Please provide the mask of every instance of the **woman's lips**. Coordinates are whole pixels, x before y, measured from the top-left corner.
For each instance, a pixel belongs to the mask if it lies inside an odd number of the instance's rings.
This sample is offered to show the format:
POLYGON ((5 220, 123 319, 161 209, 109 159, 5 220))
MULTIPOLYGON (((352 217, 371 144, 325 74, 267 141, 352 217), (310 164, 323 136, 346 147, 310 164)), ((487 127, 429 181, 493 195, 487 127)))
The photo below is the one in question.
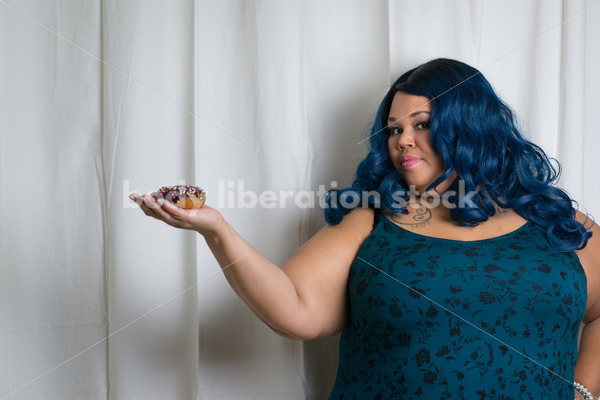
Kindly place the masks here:
POLYGON ((407 156, 403 156, 401 159, 401 165, 405 168, 409 168, 413 166, 421 161, 421 159, 415 157, 407 156))

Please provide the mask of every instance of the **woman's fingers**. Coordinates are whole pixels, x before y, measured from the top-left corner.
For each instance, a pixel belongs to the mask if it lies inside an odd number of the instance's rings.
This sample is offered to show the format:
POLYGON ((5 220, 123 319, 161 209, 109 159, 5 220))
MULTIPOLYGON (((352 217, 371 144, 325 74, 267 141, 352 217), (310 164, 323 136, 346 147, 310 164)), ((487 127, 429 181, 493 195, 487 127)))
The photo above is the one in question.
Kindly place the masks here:
POLYGON ((195 209, 187 210, 179 208, 174 205, 160 196, 154 197, 155 193, 142 195, 132 193, 129 198, 137 203, 145 215, 149 216, 169 224, 171 226, 178 228, 196 230, 199 232, 205 231, 210 232, 212 226, 220 222, 222 218, 217 210, 205 205, 202 209, 195 209))
POLYGON ((182 218, 182 210, 170 203, 170 202, 163 199, 160 199, 157 201, 161 208, 161 210, 168 218, 166 222, 172 223, 182 218))
POLYGON ((159 196, 155 193, 148 195, 141 195, 141 196, 134 194, 130 195, 130 198, 137 203, 145 214, 158 220, 168 223, 173 226, 177 222, 185 222, 186 213, 185 212, 159 196))
POLYGON ((166 204, 171 205, 163 199, 156 199, 150 196, 151 197, 146 197, 146 202, 154 213, 155 217, 156 218, 165 222, 172 222, 174 217, 169 210, 165 208, 166 204))
POLYGON ((132 197, 133 200, 136 201, 142 210, 146 215, 165 222, 172 221, 172 216, 162 208, 158 201, 164 202, 164 200, 155 198, 150 195, 142 195, 139 199, 136 197, 132 197))
POLYGON ((145 214, 156 218, 159 219, 160 215, 158 211, 157 211, 160 207, 152 197, 148 195, 142 195, 142 202, 141 206, 140 206, 145 214))

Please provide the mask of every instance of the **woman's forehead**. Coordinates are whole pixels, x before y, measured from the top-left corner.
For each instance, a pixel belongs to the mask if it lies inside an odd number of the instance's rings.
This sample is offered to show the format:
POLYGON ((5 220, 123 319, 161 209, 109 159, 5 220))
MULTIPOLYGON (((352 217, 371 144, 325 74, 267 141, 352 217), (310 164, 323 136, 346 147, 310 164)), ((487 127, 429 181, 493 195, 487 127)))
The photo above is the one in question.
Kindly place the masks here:
POLYGON ((395 121, 405 117, 413 118, 424 112, 431 113, 432 107, 431 101, 429 98, 422 96, 414 95, 402 92, 397 92, 394 96, 391 106, 389 116, 389 120, 393 120, 395 121))

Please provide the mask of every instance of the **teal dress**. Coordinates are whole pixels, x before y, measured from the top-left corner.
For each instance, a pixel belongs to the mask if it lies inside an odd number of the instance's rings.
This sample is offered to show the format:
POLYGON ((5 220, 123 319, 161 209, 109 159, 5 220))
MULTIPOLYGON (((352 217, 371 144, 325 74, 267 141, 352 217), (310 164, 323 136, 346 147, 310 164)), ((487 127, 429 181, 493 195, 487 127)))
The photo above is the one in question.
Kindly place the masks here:
POLYGON ((362 246, 350 269, 348 287, 350 312, 348 324, 341 337, 338 373, 330 399, 386 399, 504 399, 572 399, 574 391, 572 385, 577 354, 578 331, 586 306, 586 276, 576 254, 558 252, 548 244, 544 230, 531 222, 508 234, 495 238, 468 242, 428 237, 411 232, 382 217, 362 246))

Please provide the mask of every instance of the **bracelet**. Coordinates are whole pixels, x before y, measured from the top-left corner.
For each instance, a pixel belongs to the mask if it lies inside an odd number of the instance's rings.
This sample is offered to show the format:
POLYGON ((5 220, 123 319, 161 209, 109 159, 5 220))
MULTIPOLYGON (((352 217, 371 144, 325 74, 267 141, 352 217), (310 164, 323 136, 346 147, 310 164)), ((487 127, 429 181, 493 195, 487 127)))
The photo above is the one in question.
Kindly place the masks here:
POLYGON ((574 382, 574 388, 583 396, 584 400, 590 400, 594 399, 594 398, 589 391, 585 386, 577 382, 574 382))

